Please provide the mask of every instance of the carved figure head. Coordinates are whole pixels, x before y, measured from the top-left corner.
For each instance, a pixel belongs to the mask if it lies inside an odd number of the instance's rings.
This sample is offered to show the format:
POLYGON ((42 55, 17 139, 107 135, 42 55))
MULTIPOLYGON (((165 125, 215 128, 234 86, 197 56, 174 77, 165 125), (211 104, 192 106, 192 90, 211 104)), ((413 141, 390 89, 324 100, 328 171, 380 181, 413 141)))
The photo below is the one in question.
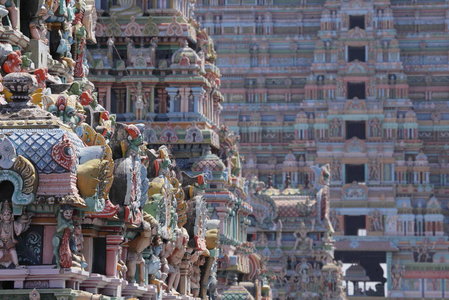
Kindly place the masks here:
POLYGON ((49 106, 48 109, 49 112, 58 117, 66 124, 73 128, 75 128, 81 124, 84 121, 85 117, 82 113, 79 112, 76 106, 76 103, 73 103, 69 97, 65 95, 60 95, 57 99, 55 104, 49 106))
POLYGON ((63 205, 60 210, 62 218, 66 220, 67 221, 71 220, 73 215, 73 211, 74 211, 73 207, 69 205, 63 205))
POLYGON ((10 169, 13 165, 17 156, 16 154, 16 150, 14 146, 10 140, 6 137, 2 139, 2 136, 0 136, 0 167, 4 169, 10 169))
POLYGON ((2 221, 6 222, 10 222, 11 220, 11 216, 12 212, 10 204, 7 200, 3 202, 2 209, 2 213, 1 217, 2 221))
POLYGON ((6 61, 3 65, 2 67, 4 72, 8 73, 7 74, 15 72, 20 72, 21 70, 22 60, 20 56, 21 54, 20 49, 16 51, 12 52, 7 56, 7 60, 6 61))

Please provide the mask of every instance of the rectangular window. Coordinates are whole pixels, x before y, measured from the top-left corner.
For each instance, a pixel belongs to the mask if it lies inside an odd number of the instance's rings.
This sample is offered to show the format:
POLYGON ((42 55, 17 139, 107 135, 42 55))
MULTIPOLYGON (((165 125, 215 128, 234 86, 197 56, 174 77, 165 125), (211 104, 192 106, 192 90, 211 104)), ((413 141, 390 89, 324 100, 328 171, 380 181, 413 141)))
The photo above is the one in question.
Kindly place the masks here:
POLYGON ((364 215, 360 216, 344 216, 345 231, 345 235, 354 236, 361 236, 364 232, 366 235, 366 219, 364 215))
POLYGON ((350 164, 346 164, 345 167, 345 183, 349 184, 355 181, 355 182, 364 183, 365 181, 365 165, 363 164, 358 165, 350 164))
POLYGON ((366 122, 364 121, 346 121, 345 124, 346 135, 346 139, 350 139, 354 137, 358 137, 357 138, 362 140, 366 139, 366 122))
POLYGON ((295 121, 296 117, 296 115, 284 115, 284 121, 295 121))
POLYGON ((347 88, 347 99, 351 99, 356 98, 361 99, 365 99, 365 83, 363 82, 359 83, 348 83, 347 88))
POLYGON ((93 257, 92 269, 92 273, 105 274, 106 274, 106 238, 93 238, 93 250, 95 254, 93 257))
POLYGON ((366 48, 364 47, 358 47, 348 46, 348 62, 351 62, 357 60, 361 62, 365 62, 366 54, 366 48))
POLYGON ((349 29, 355 29, 353 28, 358 27, 361 29, 365 29, 365 16, 361 15, 353 15, 349 16, 350 21, 349 24, 349 29))
POLYGON ((239 115, 239 121, 241 121, 245 122, 250 121, 250 115, 239 115))
POLYGON ((261 117, 261 121, 266 122, 272 122, 276 121, 276 116, 274 115, 262 115, 261 117))
POLYGON ((391 172, 391 164, 384 164, 383 168, 384 172, 384 177, 383 175, 384 181, 390 181, 392 180, 391 175, 392 175, 391 172))

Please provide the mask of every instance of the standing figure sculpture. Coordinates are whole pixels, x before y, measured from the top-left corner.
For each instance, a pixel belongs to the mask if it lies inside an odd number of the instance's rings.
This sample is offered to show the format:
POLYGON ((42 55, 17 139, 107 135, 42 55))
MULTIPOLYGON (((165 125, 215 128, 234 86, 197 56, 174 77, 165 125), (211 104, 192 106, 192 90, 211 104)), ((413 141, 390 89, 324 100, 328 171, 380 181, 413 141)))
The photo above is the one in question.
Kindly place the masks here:
POLYGON ((145 102, 143 92, 142 83, 140 80, 137 85, 135 96, 136 97, 135 102, 135 108, 136 120, 142 120, 144 116, 144 114, 145 102))
POLYGON ((189 236, 185 228, 177 229, 177 237, 175 243, 175 248, 172 255, 168 257, 169 269, 168 275, 167 290, 172 293, 177 294, 178 292, 176 291, 178 287, 181 275, 179 266, 183 258, 186 251, 186 246, 189 240, 189 236))
POLYGON ((383 231, 383 217, 381 213, 377 209, 372 216, 372 226, 371 226, 373 231, 383 231))
POLYGON ((57 220, 58 220, 56 231, 54 235, 52 240, 54 248, 53 252, 55 257, 57 268, 70 268, 72 265, 72 254, 70 246, 70 241, 73 235, 74 227, 72 219, 73 213, 73 207, 69 205, 63 205, 58 212, 57 220))
POLYGON ((0 246, 0 263, 3 267, 7 268, 13 263, 15 267, 19 266, 18 256, 16 250, 16 245, 18 242, 16 238, 20 234, 28 229, 31 219, 31 215, 23 214, 18 220, 14 220, 11 207, 8 201, 4 201, 2 207, 1 215, 0 246))
POLYGON ((14 30, 17 30, 18 20, 18 10, 13 0, 0 0, 0 5, 3 5, 6 9, 8 12, 11 25, 14 30))

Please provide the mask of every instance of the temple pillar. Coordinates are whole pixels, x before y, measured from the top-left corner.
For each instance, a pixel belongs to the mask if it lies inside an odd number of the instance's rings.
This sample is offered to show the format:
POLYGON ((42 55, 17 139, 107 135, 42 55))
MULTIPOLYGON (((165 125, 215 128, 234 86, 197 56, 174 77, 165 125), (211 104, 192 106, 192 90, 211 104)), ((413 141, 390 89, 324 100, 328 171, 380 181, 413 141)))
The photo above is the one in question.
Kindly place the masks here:
POLYGON ((166 90, 169 96, 170 100, 170 111, 168 112, 172 113, 176 111, 174 111, 175 107, 175 96, 177 95, 178 89, 179 88, 171 87, 167 87, 166 90))
POLYGON ((111 86, 108 86, 106 92, 106 96, 105 109, 109 111, 112 111, 111 104, 111 86))
POLYGON ((199 113, 203 113, 202 105, 203 99, 202 99, 204 92, 203 88, 199 87, 192 87, 191 90, 195 100, 194 101, 194 112, 199 113))
POLYGON ((106 244, 107 242, 106 251, 106 275, 108 276, 117 277, 118 252, 120 247, 120 242, 121 244, 123 240, 123 236, 119 235, 109 235, 107 236, 106 237, 106 244))
POLYGON ((190 253, 186 252, 180 264, 180 280, 178 288, 179 293, 187 295, 190 294, 190 281, 189 272, 191 255, 190 253))

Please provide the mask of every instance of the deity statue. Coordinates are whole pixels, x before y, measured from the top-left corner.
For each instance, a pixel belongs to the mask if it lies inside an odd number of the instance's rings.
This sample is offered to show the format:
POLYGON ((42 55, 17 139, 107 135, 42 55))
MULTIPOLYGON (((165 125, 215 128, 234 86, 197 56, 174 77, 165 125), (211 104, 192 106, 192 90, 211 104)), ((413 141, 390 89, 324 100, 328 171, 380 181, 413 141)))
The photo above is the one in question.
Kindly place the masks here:
POLYGON ((200 288, 201 271, 200 267, 204 265, 206 262, 206 258, 203 251, 200 251, 191 256, 196 256, 192 265, 190 274, 191 286, 191 291, 193 295, 195 298, 199 296, 200 288))
POLYGON ((296 266, 296 270, 299 275, 300 275, 301 279, 300 286, 302 290, 307 290, 307 285, 309 284, 310 280, 310 274, 311 272, 309 264, 307 263, 307 259, 303 258, 302 257, 301 263, 298 264, 298 266, 296 266))
POLYGON ((175 231, 178 233, 176 235, 175 248, 172 255, 168 257, 169 268, 167 287, 167 291, 177 294, 176 290, 178 287, 180 279, 180 270, 179 266, 183 258, 186 251, 186 246, 189 240, 189 236, 185 228, 177 228, 175 231))
POLYGON ((142 86, 142 82, 140 80, 137 85, 135 96, 135 108, 136 120, 142 120, 144 116, 144 110, 146 102, 144 98, 142 86))
POLYGON ((58 212, 57 219, 58 221, 55 234, 53 236, 52 241, 54 248, 53 252, 56 260, 56 264, 58 268, 70 268, 72 265, 72 254, 70 246, 70 242, 74 229, 72 218, 74 210, 72 206, 68 205, 63 205, 58 212))
POLYGON ((129 281, 135 282, 135 275, 137 266, 138 266, 139 284, 142 285, 145 283, 145 261, 142 255, 143 251, 151 245, 154 236, 156 236, 158 232, 159 225, 156 219, 151 215, 144 212, 143 216, 144 220, 142 223, 143 231, 129 243, 129 251, 127 261, 127 273, 129 281))
POLYGON ((371 135, 373 137, 377 137, 381 136, 381 123, 379 119, 377 118, 375 118, 370 121, 371 135))
POLYGON ((72 256, 73 262, 77 266, 83 268, 87 266, 84 256, 81 252, 83 248, 84 239, 83 237, 82 230, 81 221, 82 220, 78 219, 74 222, 74 232, 73 236, 75 247, 71 248, 72 252, 72 256))
POLYGON ((126 126, 126 130, 129 134, 128 139, 129 143, 129 147, 126 152, 125 156, 138 156, 140 153, 140 147, 143 143, 143 138, 141 134, 139 129, 134 125, 131 124, 126 126))
POLYGON ((172 254, 175 249, 175 244, 174 242, 170 240, 163 244, 162 250, 160 254, 161 272, 161 281, 165 282, 168 276, 170 269, 168 262, 168 257, 172 255, 172 254))
POLYGON ((266 234, 265 233, 261 233, 259 236, 259 237, 257 242, 259 246, 267 246, 268 244, 268 239, 266 234))
POLYGON ((159 257, 160 254, 163 246, 161 238, 159 236, 154 239, 152 244, 153 248, 152 247, 152 252, 148 260, 149 260, 148 266, 149 282, 156 285, 158 289, 158 293, 162 291, 162 288, 166 288, 166 287, 165 283, 161 280, 162 275, 161 270, 161 261, 159 257))
POLYGON ((334 210, 333 209, 330 213, 330 222, 332 226, 334 231, 339 231, 339 222, 337 214, 338 213, 334 210))
POLYGON ((23 232, 27 230, 31 221, 32 214, 23 214, 18 220, 14 220, 11 207, 9 202, 5 200, 2 206, 1 216, 0 247, 0 265, 7 268, 13 263, 16 268, 20 266, 19 265, 18 256, 16 250, 16 245, 18 242, 16 238, 19 235, 23 232))
POLYGON ((123 279, 128 269, 125 263, 122 258, 122 247, 120 246, 117 253, 117 269, 119 278, 123 279))
POLYGON ((340 160, 336 159, 334 159, 331 165, 331 167, 332 179, 335 181, 340 181, 341 179, 341 164, 340 160))
POLYGON ((4 6, 8 12, 9 16, 10 23, 13 29, 16 30, 17 30, 18 22, 18 10, 13 0, 0 0, 0 5, 4 6))
POLYGON ((109 11, 110 11, 111 15, 118 17, 122 17, 124 18, 134 16, 134 17, 138 17, 142 15, 142 10, 140 7, 136 6, 136 0, 118 0, 116 5, 111 7, 109 11))
POLYGON ((368 90, 368 96, 375 97, 375 80, 370 80, 368 88, 367 92, 368 90))
POLYGON ((341 134, 341 124, 342 124, 340 119, 336 118, 335 118, 330 122, 331 130, 331 136, 334 137, 339 137, 341 134))
POLYGON ((402 266, 397 262, 392 266, 391 270, 392 284, 392 290, 401 290, 402 282, 402 277, 405 273, 405 266, 402 266))
POLYGON ((372 160, 369 165, 369 175, 370 180, 377 181, 379 180, 380 165, 378 161, 376 160, 372 160))
POLYGON ((383 217, 381 213, 377 210, 376 209, 372 216, 371 230, 376 231, 383 231, 383 217))
POLYGON ((277 232, 276 243, 278 248, 280 248, 282 244, 282 233, 283 225, 281 219, 279 219, 277 224, 276 226, 277 232))
POLYGON ((296 239, 294 246, 292 249, 292 253, 293 252, 297 250, 304 251, 311 250, 313 245, 313 241, 311 238, 307 237, 307 230, 305 225, 302 221, 299 226, 299 230, 295 231, 293 235, 296 239), (298 248, 299 245, 299 250, 298 248))

